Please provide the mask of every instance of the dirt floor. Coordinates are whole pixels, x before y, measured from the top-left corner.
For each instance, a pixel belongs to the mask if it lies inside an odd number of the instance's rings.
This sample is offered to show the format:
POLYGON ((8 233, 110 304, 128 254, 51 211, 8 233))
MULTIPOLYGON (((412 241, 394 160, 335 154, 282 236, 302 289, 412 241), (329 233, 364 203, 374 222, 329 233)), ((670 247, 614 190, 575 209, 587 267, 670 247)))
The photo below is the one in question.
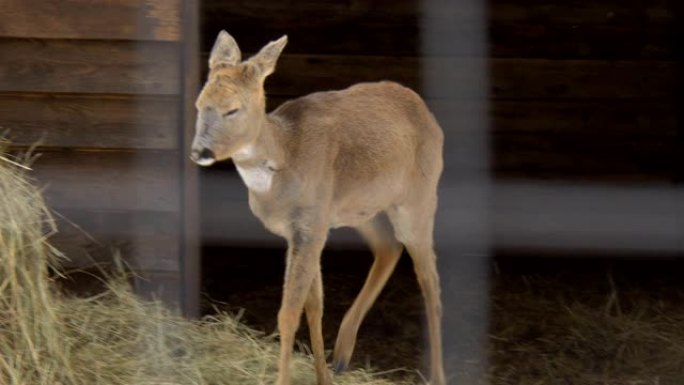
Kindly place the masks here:
MULTIPOLYGON (((486 282, 479 291, 448 289, 443 294, 445 305, 445 360, 450 383, 508 385, 518 384, 609 385, 684 385, 684 282, 681 278, 684 261, 656 259, 552 258, 528 258, 509 256, 486 261, 486 282)), ((425 367, 423 304, 409 259, 405 256, 376 304, 368 315, 360 330, 351 367, 373 367, 393 378, 409 378, 419 383, 422 377, 415 369, 425 367)), ((203 265, 204 273, 205 312, 211 313, 213 306, 233 312, 243 312, 243 322, 268 334, 276 330, 276 316, 280 299, 284 267, 284 250, 206 248, 203 265)), ((325 295, 324 337, 327 349, 332 349, 341 319, 361 287, 373 259, 368 252, 361 251, 326 251, 323 260, 325 295)), ((300 349, 308 349, 308 332, 304 326, 299 333, 300 349)), ((449 277, 442 277, 444 287, 452 288, 449 277)))

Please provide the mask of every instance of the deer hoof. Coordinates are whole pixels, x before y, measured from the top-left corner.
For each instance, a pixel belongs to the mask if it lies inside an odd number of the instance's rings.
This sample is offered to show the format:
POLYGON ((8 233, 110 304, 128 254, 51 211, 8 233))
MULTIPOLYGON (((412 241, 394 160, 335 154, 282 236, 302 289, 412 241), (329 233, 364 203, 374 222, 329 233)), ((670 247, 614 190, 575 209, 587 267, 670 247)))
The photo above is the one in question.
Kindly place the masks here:
POLYGON ((339 360, 335 361, 333 366, 334 368, 334 373, 337 375, 342 373, 346 371, 348 367, 348 363, 346 361, 342 360, 339 360))

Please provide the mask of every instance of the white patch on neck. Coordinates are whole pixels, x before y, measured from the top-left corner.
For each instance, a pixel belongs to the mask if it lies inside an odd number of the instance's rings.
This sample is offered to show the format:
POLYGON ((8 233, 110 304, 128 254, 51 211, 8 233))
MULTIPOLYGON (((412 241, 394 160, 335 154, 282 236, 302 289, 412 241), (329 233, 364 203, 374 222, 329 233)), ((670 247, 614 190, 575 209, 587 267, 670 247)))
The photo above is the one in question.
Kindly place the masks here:
MULTIPOLYGON (((269 167, 269 161, 259 165, 247 167, 242 167, 236 164, 237 169, 239 174, 249 190, 259 193, 263 193, 270 190, 274 173, 273 168, 269 167)), ((252 160, 256 157, 256 151, 253 145, 251 144, 244 147, 235 153, 233 157, 236 160, 242 162, 252 160)))
POLYGON ((272 183, 274 171, 265 164, 257 166, 243 168, 235 164, 239 174, 249 190, 260 193, 266 192, 270 190, 272 183))
POLYGON ((239 150, 233 155, 233 158, 239 161, 244 161, 253 159, 255 157, 256 153, 255 149, 253 144, 250 144, 243 147, 239 150))

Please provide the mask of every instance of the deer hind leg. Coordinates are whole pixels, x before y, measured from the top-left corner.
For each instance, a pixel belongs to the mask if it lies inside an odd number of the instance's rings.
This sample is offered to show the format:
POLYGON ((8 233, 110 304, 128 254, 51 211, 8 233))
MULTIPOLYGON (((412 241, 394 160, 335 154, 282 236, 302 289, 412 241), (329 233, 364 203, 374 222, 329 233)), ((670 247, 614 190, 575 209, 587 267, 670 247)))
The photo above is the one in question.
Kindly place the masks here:
POLYGON ((320 273, 320 256, 325 240, 325 231, 309 232, 305 233, 296 231, 289 243, 288 248, 287 262, 281 307, 278 314, 278 326, 280 337, 280 355, 277 385, 290 385, 290 366, 295 334, 298 328, 304 306, 310 296, 310 292, 315 279, 320 273))
POLYGON ((343 318, 335 345, 333 357, 333 367, 337 373, 345 370, 351 358, 355 344, 358 330, 363 319, 371 307, 393 271, 400 257, 402 250, 402 246, 394 237, 391 225, 383 215, 379 215, 367 223, 357 228, 357 229, 369 244, 374 254, 375 259, 364 285, 354 302, 343 318))
POLYGON ((323 301, 323 288, 320 270, 316 275, 310 289, 308 297, 305 304, 305 310, 310 332, 310 337, 314 358, 314 362, 317 380, 317 385, 331 385, 331 379, 328 371, 325 357, 323 336, 322 329, 323 301))
POLYGON ((436 207, 436 197, 419 205, 399 206, 388 213, 396 232, 397 238, 405 245, 414 265, 414 269, 425 301, 430 347, 430 376, 432 385, 445 385, 445 379, 443 367, 441 325, 442 311, 439 277, 436 264, 436 255, 433 248, 433 234, 434 218, 436 207))

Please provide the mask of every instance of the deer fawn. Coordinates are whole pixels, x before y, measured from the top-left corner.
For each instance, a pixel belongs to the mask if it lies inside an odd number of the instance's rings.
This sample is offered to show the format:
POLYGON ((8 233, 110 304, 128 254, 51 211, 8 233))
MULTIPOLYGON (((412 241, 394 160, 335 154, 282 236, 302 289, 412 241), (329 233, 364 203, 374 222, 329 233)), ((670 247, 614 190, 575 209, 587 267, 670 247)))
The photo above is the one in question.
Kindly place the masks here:
POLYGON ((286 36, 263 47, 259 53, 244 62, 234 39, 227 32, 221 31, 210 54, 208 79, 197 100, 198 117, 191 155, 192 160, 203 167, 231 157, 248 190, 250 209, 269 230, 287 240, 288 245, 282 302, 278 315, 280 351, 277 385, 289 385, 289 371, 295 334, 303 309, 308 322, 318 385, 331 384, 326 363, 322 333, 323 289, 319 260, 329 229, 344 226, 355 227, 371 246, 375 260, 363 288, 344 318, 334 347, 333 360, 336 372, 344 371, 351 357, 360 324, 394 269, 405 245, 411 257, 426 304, 431 356, 431 382, 437 385, 445 384, 442 362, 440 289, 433 242, 433 225, 437 202, 437 187, 442 168, 443 132, 422 99, 411 90, 392 82, 362 83, 341 91, 319 92, 286 102, 270 114, 265 113, 264 79, 275 70, 276 62, 287 41, 286 36))

